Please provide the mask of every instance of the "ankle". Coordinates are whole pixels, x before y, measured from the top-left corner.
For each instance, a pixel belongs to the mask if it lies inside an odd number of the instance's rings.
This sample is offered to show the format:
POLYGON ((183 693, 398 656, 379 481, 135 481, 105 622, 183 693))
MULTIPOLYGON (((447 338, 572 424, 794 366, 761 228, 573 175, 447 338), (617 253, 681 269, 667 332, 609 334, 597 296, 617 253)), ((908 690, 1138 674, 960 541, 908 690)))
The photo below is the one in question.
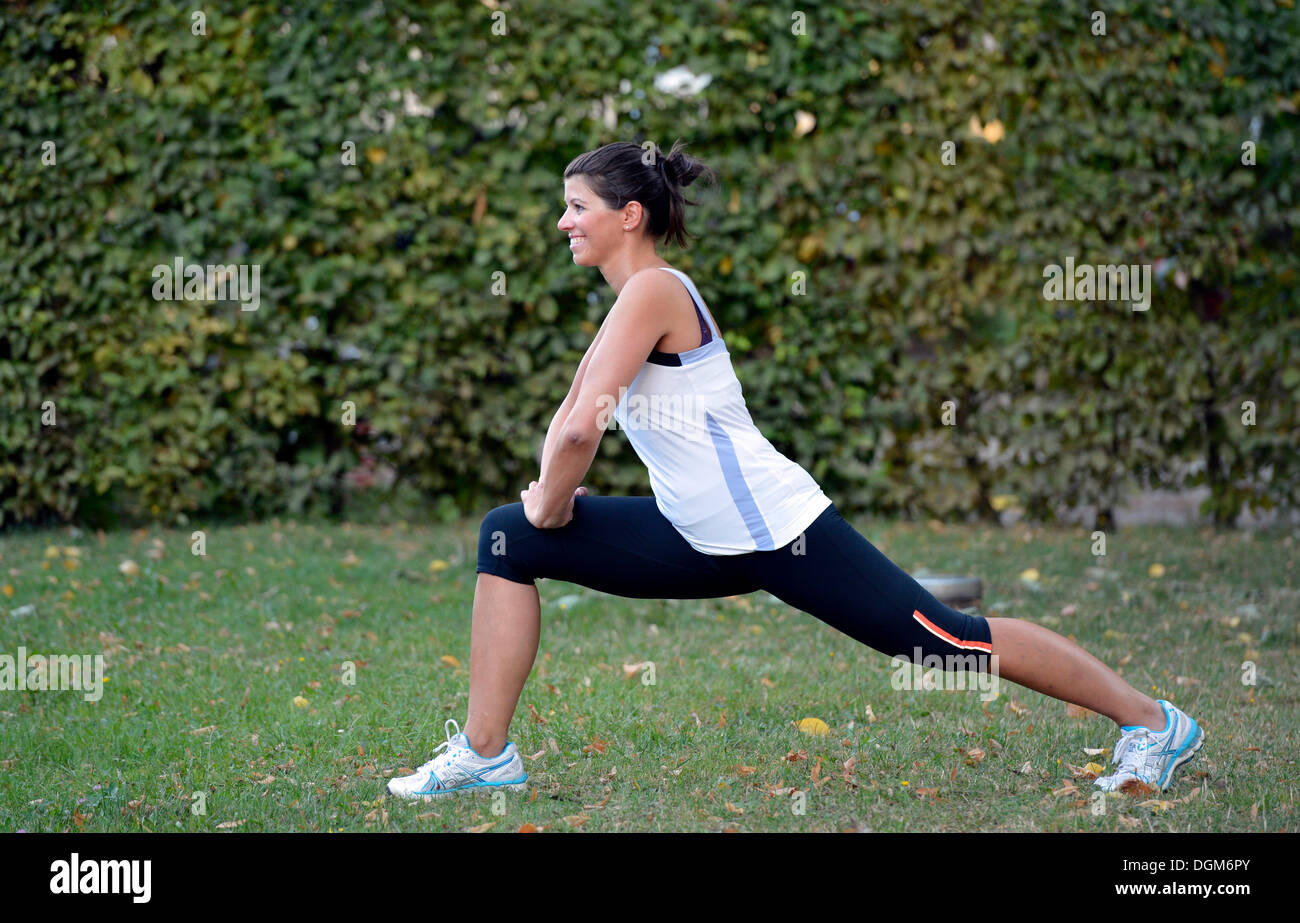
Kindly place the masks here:
POLYGON ((500 755, 504 751, 506 744, 505 738, 495 738, 484 735, 472 737, 466 732, 466 737, 472 750, 480 757, 484 759, 490 759, 500 755))
POLYGON ((490 745, 481 747, 474 747, 475 752, 483 759, 493 759, 503 754, 506 744, 505 740, 493 741, 490 745))

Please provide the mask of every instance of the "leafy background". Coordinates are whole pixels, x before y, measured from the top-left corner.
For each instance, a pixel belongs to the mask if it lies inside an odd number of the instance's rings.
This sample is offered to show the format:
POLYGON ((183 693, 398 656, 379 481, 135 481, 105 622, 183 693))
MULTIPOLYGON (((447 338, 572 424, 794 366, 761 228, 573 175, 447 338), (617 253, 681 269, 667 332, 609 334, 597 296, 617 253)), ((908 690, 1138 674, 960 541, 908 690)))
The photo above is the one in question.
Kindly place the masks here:
MULTIPOLYGON (((345 510, 381 471, 448 521, 512 499, 536 472, 538 445, 612 296, 597 271, 573 266, 558 229, 563 168, 575 155, 615 140, 685 141, 721 177, 717 189, 691 189, 693 246, 661 253, 696 281, 725 334, 754 419, 778 448, 809 469, 845 512, 991 518, 1013 497, 1034 520, 1055 517, 1062 502, 1098 504, 1100 523, 1129 489, 1206 482, 1215 521, 1229 523, 1244 507, 1296 506, 1300 322, 1297 310, 1300 23, 1292 0, 1106 4, 1106 35, 1092 34, 1092 3, 1004 2, 713 4, 424 2, 206 5, 206 35, 193 35, 190 6, 111 0, 90 4, 10 4, 0 18, 0 525, 79 519, 92 524, 345 510), (1042 268, 1072 256, 1080 263, 1153 264, 1158 283, 1148 312, 1121 303, 1045 301, 1042 268), (236 302, 154 301, 152 267, 174 261, 261 265, 261 309, 244 313, 236 302), (659 88, 655 80, 680 65, 712 79, 694 96, 659 88), (1257 141, 1257 165, 1240 162, 1247 140, 1257 141), (941 423, 943 402, 955 401, 957 425, 941 423), (355 402, 358 426, 342 423, 344 401, 355 402), (1256 424, 1242 424, 1242 402, 1255 402, 1256 424), (955 142, 956 165, 940 162, 945 141, 955 142), (54 141, 57 164, 42 164, 44 142, 54 141), (356 165, 341 162, 346 141, 356 144, 356 165), (41 424, 51 401, 58 425, 41 424)), ((609 437, 587 479, 596 491, 648 494, 647 474, 622 436, 609 437)))

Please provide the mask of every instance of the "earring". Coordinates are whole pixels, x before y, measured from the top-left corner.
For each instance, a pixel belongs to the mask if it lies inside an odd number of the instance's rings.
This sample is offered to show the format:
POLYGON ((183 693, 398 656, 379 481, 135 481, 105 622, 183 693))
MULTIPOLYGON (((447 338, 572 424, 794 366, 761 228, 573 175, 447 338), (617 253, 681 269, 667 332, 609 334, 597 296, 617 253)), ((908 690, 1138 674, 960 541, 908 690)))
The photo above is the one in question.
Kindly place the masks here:
POLYGON ((630 230, 630 227, 628 226, 624 226, 624 230, 630 230))

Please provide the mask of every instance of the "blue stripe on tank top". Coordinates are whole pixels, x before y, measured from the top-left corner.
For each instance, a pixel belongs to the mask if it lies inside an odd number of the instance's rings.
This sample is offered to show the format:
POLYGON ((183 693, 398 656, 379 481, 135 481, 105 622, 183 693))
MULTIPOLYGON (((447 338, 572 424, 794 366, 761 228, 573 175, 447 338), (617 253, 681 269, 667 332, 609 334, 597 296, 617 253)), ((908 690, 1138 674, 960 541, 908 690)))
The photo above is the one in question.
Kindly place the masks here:
POLYGON ((730 438, 713 416, 706 412, 707 423, 724 476, 725 482, 750 534, 757 546, 756 550, 775 550, 774 541, 761 515, 740 469, 736 453, 730 438))

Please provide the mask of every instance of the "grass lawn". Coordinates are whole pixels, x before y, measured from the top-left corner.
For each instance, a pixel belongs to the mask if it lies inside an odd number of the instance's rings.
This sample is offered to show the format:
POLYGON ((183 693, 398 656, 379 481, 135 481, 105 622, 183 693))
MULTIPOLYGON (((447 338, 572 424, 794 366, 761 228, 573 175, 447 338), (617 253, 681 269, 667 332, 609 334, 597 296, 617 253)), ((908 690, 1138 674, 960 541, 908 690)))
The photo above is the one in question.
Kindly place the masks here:
POLYGON ((1105 557, 1093 557, 1089 530, 856 522, 858 529, 905 570, 979 575, 986 584, 980 614, 1032 619, 1072 637, 1143 691, 1176 703, 1206 728, 1206 744, 1166 793, 1093 799, 1086 763, 1107 763, 1119 732, 1101 716, 1070 717, 1064 703, 1006 682, 991 703, 977 691, 895 690, 890 660, 762 592, 721 600, 663 601, 621 599, 560 582, 539 581, 544 619, 540 653, 510 729, 531 779, 528 792, 409 803, 384 798, 385 781, 430 759, 448 718, 465 721, 477 521, 420 527, 389 521, 344 524, 281 522, 211 528, 203 557, 191 554, 190 528, 92 534, 71 529, 0 535, 0 652, 104 654, 103 698, 91 702, 79 690, 0 691, 0 829, 36 831, 517 830, 526 823, 548 831, 957 831, 1276 831, 1297 829, 1296 535, 1285 526, 1254 534, 1149 526, 1112 532, 1105 557), (809 716, 826 722, 828 734, 804 734, 795 723, 809 716), (1258 664, 1259 685, 1242 684, 1245 660, 1258 664), (344 662, 355 664, 355 684, 344 684, 344 662))

